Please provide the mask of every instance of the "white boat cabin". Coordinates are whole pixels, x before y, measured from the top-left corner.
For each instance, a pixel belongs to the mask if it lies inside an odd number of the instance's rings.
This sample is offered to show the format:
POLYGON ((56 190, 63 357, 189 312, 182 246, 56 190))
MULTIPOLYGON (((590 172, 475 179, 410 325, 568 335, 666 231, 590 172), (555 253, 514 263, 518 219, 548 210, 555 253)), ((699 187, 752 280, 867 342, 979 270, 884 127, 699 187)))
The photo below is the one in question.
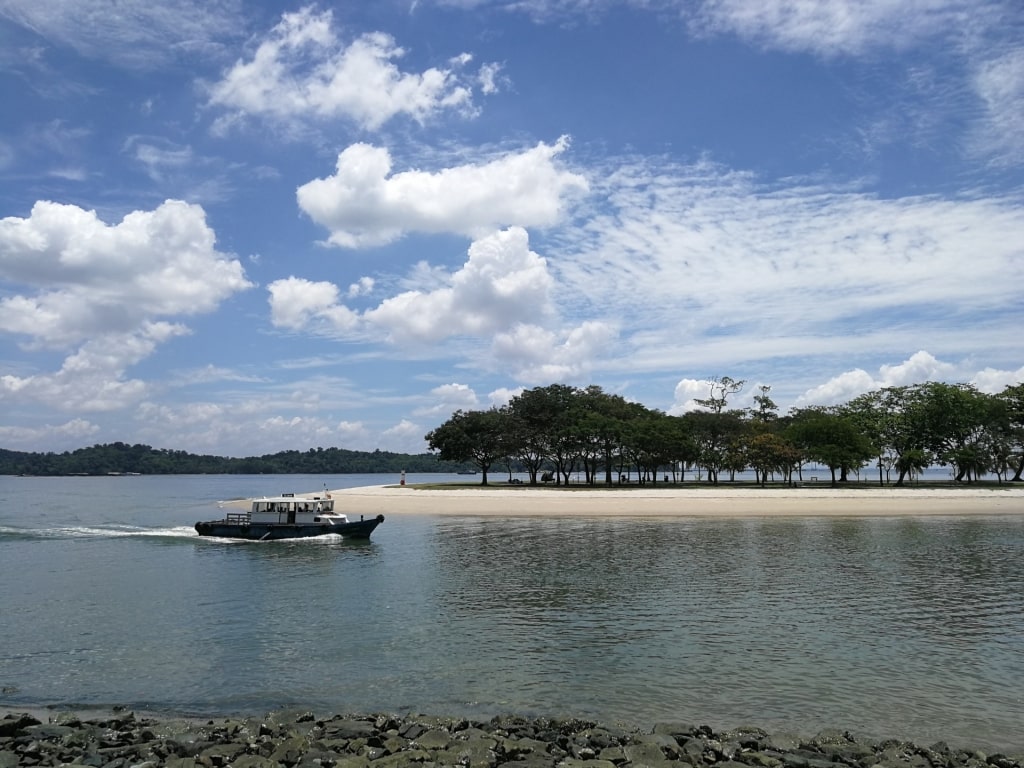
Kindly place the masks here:
POLYGON ((329 495, 297 496, 293 494, 285 494, 277 497, 265 497, 253 500, 249 515, 249 522, 255 524, 259 523, 270 524, 306 524, 325 523, 330 524, 347 523, 347 516, 334 512, 334 501, 329 495))

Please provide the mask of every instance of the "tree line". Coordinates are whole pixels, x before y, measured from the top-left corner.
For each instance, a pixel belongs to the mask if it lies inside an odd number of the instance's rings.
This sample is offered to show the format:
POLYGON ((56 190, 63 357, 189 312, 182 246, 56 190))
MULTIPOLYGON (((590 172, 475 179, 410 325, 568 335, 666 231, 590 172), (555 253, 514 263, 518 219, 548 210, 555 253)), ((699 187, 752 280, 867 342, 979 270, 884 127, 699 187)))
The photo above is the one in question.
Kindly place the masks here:
POLYGON ((459 410, 424 438, 442 460, 471 463, 481 472, 483 485, 494 467, 528 472, 531 485, 541 480, 567 484, 572 473, 582 472, 586 483, 609 485, 629 480, 657 483, 659 476, 681 481, 689 470, 710 484, 749 469, 762 486, 771 479, 793 485, 808 462, 829 468, 833 486, 868 466, 877 468, 879 484, 903 485, 930 466, 950 466, 955 482, 973 482, 991 473, 999 480, 1020 481, 1024 465, 1024 384, 1010 385, 998 394, 986 394, 969 384, 932 382, 874 390, 840 405, 796 408, 781 416, 767 386, 759 386, 751 408, 729 409, 728 399, 742 390, 746 382, 725 376, 709 382, 708 397, 696 400, 699 409, 676 417, 608 393, 597 386, 579 388, 558 384, 523 391, 505 406, 481 410, 459 410))
POLYGON ((432 453, 406 454, 380 451, 366 452, 334 448, 317 448, 306 451, 285 451, 256 457, 234 458, 193 454, 178 450, 158 449, 142 444, 131 445, 116 442, 60 453, 28 453, 0 449, 0 475, 40 475, 47 476, 70 475, 145 474, 336 474, 421 472, 454 472, 464 465, 448 463, 432 453))

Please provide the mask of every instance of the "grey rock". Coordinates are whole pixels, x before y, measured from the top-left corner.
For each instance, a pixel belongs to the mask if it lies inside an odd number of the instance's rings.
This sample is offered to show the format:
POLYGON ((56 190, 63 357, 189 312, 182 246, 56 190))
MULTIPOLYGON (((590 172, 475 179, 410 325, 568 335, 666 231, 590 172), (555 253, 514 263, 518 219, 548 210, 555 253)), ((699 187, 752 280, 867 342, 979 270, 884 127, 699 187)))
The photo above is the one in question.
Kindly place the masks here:
POLYGON ((657 744, 651 743, 638 743, 623 746, 623 752, 626 760, 634 766, 651 766, 651 768, 658 768, 669 765, 670 762, 657 744))
POLYGON ((573 758, 566 758, 557 764, 558 768, 616 768, 616 764, 610 761, 597 759, 592 759, 584 760, 573 758))
POLYGON ((451 734, 443 730, 436 729, 426 731, 414 739, 415 743, 421 747, 428 750, 442 750, 446 749, 452 740, 451 734))
POLYGON ((697 737, 700 726, 687 723, 675 723, 661 722, 655 724, 652 732, 656 734, 663 734, 670 735, 678 741, 686 740, 697 737))
POLYGON ((326 721, 322 727, 326 736, 337 739, 349 739, 366 738, 375 734, 376 729, 373 723, 360 720, 342 718, 326 721))

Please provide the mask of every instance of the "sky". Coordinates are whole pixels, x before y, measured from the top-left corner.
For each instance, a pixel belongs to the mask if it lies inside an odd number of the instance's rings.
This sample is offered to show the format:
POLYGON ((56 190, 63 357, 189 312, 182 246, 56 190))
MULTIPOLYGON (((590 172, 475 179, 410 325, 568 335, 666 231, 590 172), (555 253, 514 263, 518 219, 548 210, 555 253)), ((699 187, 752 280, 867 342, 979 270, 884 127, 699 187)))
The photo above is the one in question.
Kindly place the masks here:
POLYGON ((19 451, 62 451, 115 441, 231 457, 326 447, 419 453, 428 449, 423 437, 455 412, 501 406, 524 389, 552 384, 592 386, 671 414, 685 413, 722 375, 747 382, 728 407, 746 407, 764 385, 780 409, 842 403, 870 389, 929 381, 968 382, 989 393, 1024 380, 1024 9, 1014 0, 398 0, 316 4, 230 0, 0 0, 0 447, 19 451))

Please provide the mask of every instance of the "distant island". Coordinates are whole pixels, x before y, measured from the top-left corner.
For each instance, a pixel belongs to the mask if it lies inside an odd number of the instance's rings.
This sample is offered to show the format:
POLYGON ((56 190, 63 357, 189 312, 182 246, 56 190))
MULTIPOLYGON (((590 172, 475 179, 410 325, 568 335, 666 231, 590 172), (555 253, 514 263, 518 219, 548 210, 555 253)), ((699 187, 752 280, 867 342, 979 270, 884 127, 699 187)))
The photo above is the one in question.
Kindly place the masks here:
POLYGON ((59 453, 31 453, 0 449, 0 475, 64 476, 69 475, 115 475, 224 474, 338 474, 422 472, 457 472, 473 466, 458 462, 443 461, 433 454, 404 454, 377 450, 370 452, 331 448, 317 448, 304 451, 286 451, 254 457, 237 458, 192 454, 181 450, 158 449, 142 444, 131 445, 115 442, 59 453))

